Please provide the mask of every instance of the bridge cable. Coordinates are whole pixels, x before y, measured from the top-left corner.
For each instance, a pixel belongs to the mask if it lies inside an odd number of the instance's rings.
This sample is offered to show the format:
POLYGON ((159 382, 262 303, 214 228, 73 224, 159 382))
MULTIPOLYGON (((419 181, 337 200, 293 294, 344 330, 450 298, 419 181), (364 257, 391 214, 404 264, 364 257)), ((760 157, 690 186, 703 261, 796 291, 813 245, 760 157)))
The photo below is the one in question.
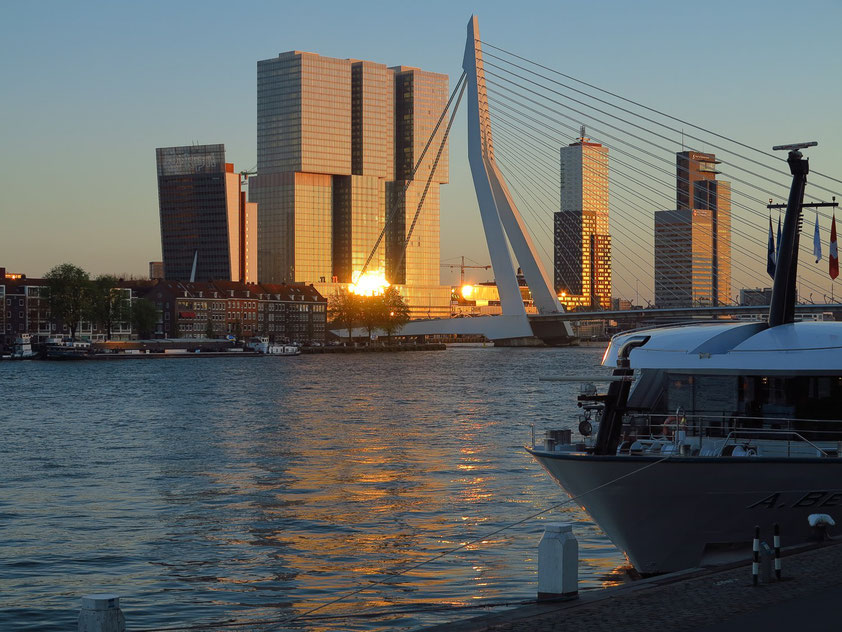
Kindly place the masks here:
MULTIPOLYGON (((735 201, 733 204, 738 207, 745 208, 751 212, 766 217, 764 216, 766 215, 761 212, 755 211, 752 209, 735 201)), ((652 177, 638 169, 631 167, 633 169, 645 176, 648 177, 652 177)), ((802 249, 806 252, 808 252, 808 248, 805 242, 803 245, 802 243, 802 249)), ((623 164, 627 164, 622 161, 618 159, 616 159, 612 162, 618 162, 623 164)), ((659 195, 663 195, 666 197, 670 197, 663 193, 658 191, 656 191, 659 195)), ((738 233, 737 229, 732 226, 733 231, 738 233)), ((819 289, 813 284, 811 284, 814 288, 819 289)), ((686 179, 680 178, 678 179, 686 181, 686 179)), ((526 118, 532 118, 527 115, 523 115, 528 117, 526 118)), ((626 153, 621 150, 620 149, 621 153, 626 153)), ((651 186, 646 188, 648 188, 652 190, 651 186)))
POLYGON ((396 219, 401 197, 405 198, 407 190, 413 181, 416 173, 420 167, 425 156, 448 111, 449 108, 460 86, 466 79, 466 73, 463 72, 452 92, 427 142, 400 193, 396 195, 384 222, 384 225, 373 247, 360 272, 360 277, 362 277, 367 269, 376 252, 380 246, 390 223, 396 219))
MULTIPOLYGON (((429 189, 437 168, 460 104, 467 85, 467 80, 463 80, 459 96, 453 109, 447 126, 444 133, 434 161, 426 182, 425 187, 421 196, 409 229, 403 242, 398 260, 393 266, 393 273, 398 275, 405 258, 406 251, 420 214, 429 189)), ((406 274, 404 270, 404 282, 406 282, 406 274)), ((384 224, 384 231, 386 227, 384 224)))
MULTIPOLYGON (((749 251, 745 251, 745 249, 741 248, 737 243, 733 243, 734 250, 739 251, 737 252, 742 251, 747 253, 753 255, 753 253, 749 251)), ((616 167, 612 167, 616 173, 625 177, 627 177, 625 174, 618 170, 617 169, 616 167)), ((736 227, 732 227, 732 231, 736 234, 743 234, 736 227)), ((738 263, 734 262, 733 262, 732 261, 732 265, 737 268, 743 267, 738 263)), ((822 288, 817 288, 814 284, 810 283, 805 280, 805 283, 809 283, 814 289, 820 289, 822 288)), ((758 272, 754 271, 750 276, 754 276, 756 280, 758 272)), ((644 197, 639 194, 640 193, 632 192, 634 195, 642 197, 644 197)), ((711 234, 710 231, 705 231, 709 234, 711 234)), ((521 130, 520 129, 521 133, 525 133, 521 130)), ((553 147, 548 144, 546 144, 550 147, 553 147)), ((730 301, 730 294, 729 296, 729 303, 730 301)), ((651 202, 652 202, 650 198, 649 200, 651 202)), ((587 168, 586 164, 585 167, 587 168)), ((553 149, 555 149, 554 146, 553 149)), ((619 183, 614 183, 617 184, 619 183)))
MULTIPOLYGON (((664 117, 699 130, 742 147, 772 158, 776 160, 786 160, 776 155, 741 142, 663 112, 566 74, 490 43, 482 41, 482 44, 553 73, 589 87, 603 93, 664 117)), ((774 169, 768 165, 733 152, 727 152, 766 168, 774 169)), ((812 171, 815 175, 823 177, 835 182, 842 184, 842 180, 820 172, 812 171)), ((613 107, 626 111, 640 118, 651 120, 639 114, 609 103, 613 107)), ((513 65, 513 63, 487 52, 486 55, 495 57, 513 65)), ((830 193, 836 193, 832 190, 816 186, 830 193)), ((669 127, 656 121, 651 121, 661 126, 669 127)), ((588 95, 591 99, 600 100, 596 97, 588 95)), ((539 76, 544 76, 534 71, 530 71, 539 76)), ((558 82, 548 78, 548 80, 563 85, 558 82)), ((701 142, 706 142, 697 138, 701 142)))

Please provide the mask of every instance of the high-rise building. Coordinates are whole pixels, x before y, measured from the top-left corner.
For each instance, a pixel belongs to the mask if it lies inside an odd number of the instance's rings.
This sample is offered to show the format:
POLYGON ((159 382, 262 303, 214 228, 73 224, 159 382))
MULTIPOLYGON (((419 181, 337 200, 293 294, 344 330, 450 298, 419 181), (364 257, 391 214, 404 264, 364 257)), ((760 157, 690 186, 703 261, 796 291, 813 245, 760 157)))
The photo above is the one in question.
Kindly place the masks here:
POLYGON ((256 204, 247 202, 240 186, 240 175, 234 172, 233 164, 225 162, 224 145, 218 144, 160 148, 156 149, 163 263, 163 279, 189 281, 193 275, 196 281, 227 280, 256 282, 256 204))
POLYGON ((417 172, 415 166, 447 102, 448 76, 401 66, 392 68, 374 62, 324 57, 313 53, 291 51, 258 63, 258 176, 250 180, 250 195, 258 204, 259 243, 258 252, 258 275, 262 283, 316 282, 323 294, 332 295, 331 285, 352 283, 361 272, 385 226, 387 233, 366 267, 366 272, 380 272, 401 291, 416 316, 432 312, 441 316, 449 313, 450 287, 439 285, 439 186, 449 180, 446 143, 404 252, 404 246, 445 130, 441 125, 417 172))
POLYGON ((162 261, 150 261, 149 264, 149 279, 151 280, 164 278, 164 266, 162 261))
POLYGON ((560 150, 561 210, 554 214, 554 283, 560 302, 568 308, 611 309, 611 239, 609 233, 608 148, 587 139, 583 127, 581 139, 560 150))
POLYGON ((718 162, 714 154, 684 151, 676 154, 676 196, 677 210, 656 211, 654 240, 655 262, 655 304, 660 307, 675 307, 712 306, 730 303, 730 254, 731 196, 729 182, 716 180, 718 162))

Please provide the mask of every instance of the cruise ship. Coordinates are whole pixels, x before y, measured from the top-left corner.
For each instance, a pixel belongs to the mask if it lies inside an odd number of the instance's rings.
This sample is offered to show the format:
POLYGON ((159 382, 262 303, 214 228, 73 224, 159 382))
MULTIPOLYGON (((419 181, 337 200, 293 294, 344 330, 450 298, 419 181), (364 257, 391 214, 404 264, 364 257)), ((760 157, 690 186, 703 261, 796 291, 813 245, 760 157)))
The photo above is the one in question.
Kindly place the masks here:
POLYGON ((770 541, 774 524, 779 525, 783 546, 806 542, 817 535, 807 520, 811 513, 842 517, 842 322, 794 322, 799 223, 808 164, 799 150, 811 144, 787 146, 793 179, 783 229, 768 322, 699 324, 639 330, 615 336, 607 348, 602 364, 615 367, 605 394, 589 389, 578 397, 586 417, 580 427, 584 441, 571 442, 569 432, 554 433, 541 445, 527 449, 557 482, 584 508, 640 573, 649 575, 748 557, 756 525, 770 541))

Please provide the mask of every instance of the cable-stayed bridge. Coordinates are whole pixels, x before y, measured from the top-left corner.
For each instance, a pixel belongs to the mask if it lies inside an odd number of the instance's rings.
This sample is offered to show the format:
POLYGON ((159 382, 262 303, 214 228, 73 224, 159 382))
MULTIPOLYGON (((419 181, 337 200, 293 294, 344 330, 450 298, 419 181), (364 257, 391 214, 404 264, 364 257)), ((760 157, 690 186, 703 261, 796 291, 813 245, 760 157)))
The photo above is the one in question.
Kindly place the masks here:
MULTIPOLYGON (((605 179, 606 210, 610 216, 610 265, 606 268, 612 295, 635 304, 639 295, 657 299, 659 309, 638 311, 661 317, 716 317, 763 313, 765 307, 737 307, 736 294, 740 288, 763 288, 772 282, 767 274, 768 240, 779 218, 767 208, 775 200, 786 199, 790 181, 787 166, 780 156, 625 97, 481 39, 476 16, 469 21, 462 75, 448 105, 459 91, 458 106, 467 87, 468 145, 470 165, 502 311, 501 316, 415 321, 404 327, 403 335, 460 333, 482 334, 498 342, 517 343, 536 336, 551 344, 565 343, 573 336, 567 321, 630 316, 630 312, 579 309, 568 313, 558 298, 557 277, 581 255, 581 245, 554 239, 554 214, 562 209, 559 155, 561 148, 587 139, 611 152, 604 164, 582 161, 581 191, 605 179), (710 221, 692 221, 693 269, 677 258, 660 257, 657 277, 655 269, 655 212, 676 209, 681 203, 679 190, 688 191, 684 203, 693 214, 714 208, 728 208, 710 221), (526 313, 514 272, 517 266, 522 268, 538 314, 526 313), (706 171, 718 176, 717 186, 700 187, 693 181, 689 171, 706 171), (677 152, 686 152, 689 168, 677 169, 677 152), (696 277, 713 277, 714 289, 707 288, 696 277), (663 280, 668 277, 688 279, 687 286, 663 280), (715 152, 715 165, 705 162, 715 152)), ((833 210, 819 206, 805 218, 810 237, 817 225, 824 258, 817 266, 800 266, 799 289, 801 296, 834 296, 833 280, 828 277, 827 259, 833 210)), ((805 201, 822 202, 840 194, 842 179, 811 170, 805 201)), ((800 240, 802 259, 814 256, 813 239, 800 240)), ((799 306, 799 312, 835 311, 831 304, 799 306)), ((787 140, 774 137, 770 127, 770 143, 787 140)))

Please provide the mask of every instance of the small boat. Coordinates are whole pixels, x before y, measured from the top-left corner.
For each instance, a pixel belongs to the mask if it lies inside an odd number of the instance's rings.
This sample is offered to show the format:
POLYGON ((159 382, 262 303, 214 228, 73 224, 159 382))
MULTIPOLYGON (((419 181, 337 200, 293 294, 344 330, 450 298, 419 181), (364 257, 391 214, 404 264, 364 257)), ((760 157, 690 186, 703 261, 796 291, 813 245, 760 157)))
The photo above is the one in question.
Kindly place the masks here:
POLYGON ((256 352, 268 355, 280 355, 289 356, 300 355, 301 351, 299 346, 295 344, 278 344, 270 343, 269 338, 265 336, 255 336, 245 343, 244 347, 256 352))
POLYGON ((31 338, 30 334, 22 333, 16 337, 13 349, 9 359, 33 359, 37 357, 37 352, 33 351, 32 346, 31 338))
POLYGON ((266 353, 270 355, 293 356, 301 355, 301 348, 297 345, 285 344, 283 345, 269 345, 266 353))
POLYGON ((549 432, 542 446, 534 443, 527 450, 590 516, 642 574, 655 574, 749 557, 756 524, 768 540, 777 524, 784 545, 803 543, 821 536, 814 525, 842 520, 842 322, 794 322, 799 220, 808 168, 799 150, 802 146, 788 147, 793 182, 786 213, 768 322, 657 327, 620 334, 611 339, 602 364, 615 367, 602 394, 590 383, 579 396, 581 440, 573 440, 571 429, 549 432), (814 514, 827 514, 832 518, 817 519, 814 514))

